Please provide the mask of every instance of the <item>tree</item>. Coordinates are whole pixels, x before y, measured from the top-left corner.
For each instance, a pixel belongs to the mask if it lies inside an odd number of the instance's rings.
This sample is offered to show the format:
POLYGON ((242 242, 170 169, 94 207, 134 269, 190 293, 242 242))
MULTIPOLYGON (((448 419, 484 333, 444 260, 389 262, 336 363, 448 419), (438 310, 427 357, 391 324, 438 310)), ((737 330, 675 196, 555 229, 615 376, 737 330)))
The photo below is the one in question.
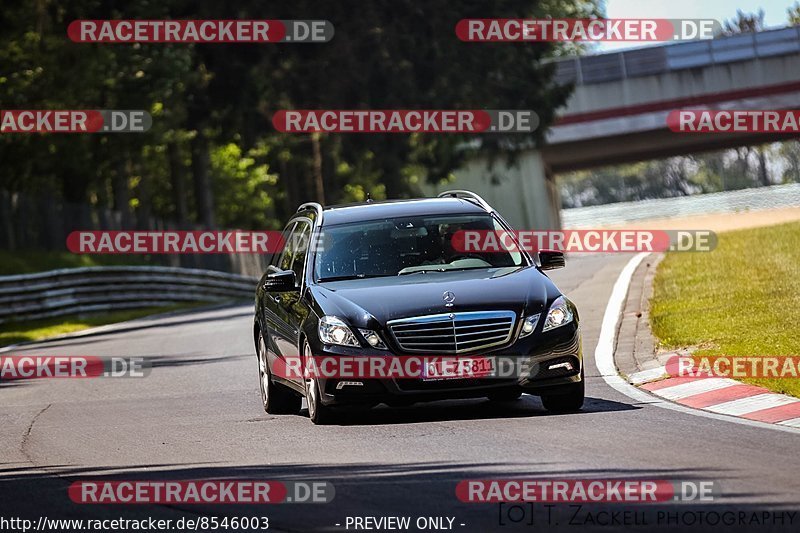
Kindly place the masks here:
POLYGON ((784 166, 781 178, 783 183, 789 183, 793 182, 800 183, 800 142, 793 140, 781 143, 779 150, 784 166))
POLYGON ((68 41, 64 29, 74 19, 219 19, 219 4, 208 0, 102 2, 98 0, 36 1, 11 0, 0 14, 4 30, 0 38, 0 100, 7 109, 145 109, 153 115, 153 128, 145 135, 0 135, 0 155, 4 164, 0 189, 28 193, 42 192, 66 201, 119 211, 124 226, 150 224, 151 219, 169 219, 180 225, 259 227, 274 226, 303 200, 341 201, 413 195, 420 180, 445 180, 472 154, 512 158, 518 146, 538 142, 571 90, 552 83, 553 66, 544 60, 564 52, 567 47, 544 43, 463 43, 455 37, 454 26, 460 18, 509 17, 579 17, 600 15, 599 2, 592 0, 499 0, 490 5, 474 0, 461 2, 396 0, 321 2, 302 0, 269 3, 269 13, 260 0, 244 0, 231 9, 230 18, 327 19, 337 28, 333 41, 323 44, 141 44, 85 44, 68 41), (274 111, 293 108, 372 109, 533 109, 543 124, 533 135, 334 134, 298 135, 277 133, 270 124, 274 111), (469 150, 465 141, 477 141, 469 150))
POLYGON ((788 21, 790 25, 796 25, 800 24, 800 2, 796 1, 793 5, 787 8, 788 21))
POLYGON ((765 13, 762 8, 756 13, 746 13, 737 9, 737 15, 735 19, 726 20, 723 24, 723 35, 732 35, 744 33, 752 33, 764 30, 764 23, 765 13))

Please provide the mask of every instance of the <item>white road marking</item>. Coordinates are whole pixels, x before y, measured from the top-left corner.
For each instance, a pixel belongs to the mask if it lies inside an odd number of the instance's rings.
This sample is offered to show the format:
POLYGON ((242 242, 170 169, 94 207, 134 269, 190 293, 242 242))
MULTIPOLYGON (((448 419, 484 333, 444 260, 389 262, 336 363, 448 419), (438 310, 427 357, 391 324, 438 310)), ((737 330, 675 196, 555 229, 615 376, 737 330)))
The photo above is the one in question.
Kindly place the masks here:
POLYGON ((667 374, 666 368, 663 366, 645 370, 631 374, 628 377, 630 382, 638 385, 661 378, 667 374))
POLYGON ((706 407, 704 408, 714 412, 736 416, 771 408, 798 402, 799 400, 780 394, 765 393, 730 401, 706 407))
POLYGON ((784 425, 786 426, 800 428, 800 416, 799 418, 795 418, 778 422, 778 424, 784 425))
POLYGON ((651 392, 656 395, 664 397, 671 400, 677 400, 700 394, 733 386, 738 385, 737 381, 725 378, 701 378, 697 380, 659 389, 651 392))
POLYGON ((633 274, 640 263, 649 253, 644 251, 634 256, 626 265, 621 272, 614 286, 606 308, 595 353, 595 363, 602 377, 607 384, 622 394, 642 404, 649 404, 695 416, 709 418, 754 427, 800 434, 800 428, 782 424, 770 424, 686 407, 657 397, 637 388, 626 381, 618 374, 614 361, 614 350, 617 328, 633 274))

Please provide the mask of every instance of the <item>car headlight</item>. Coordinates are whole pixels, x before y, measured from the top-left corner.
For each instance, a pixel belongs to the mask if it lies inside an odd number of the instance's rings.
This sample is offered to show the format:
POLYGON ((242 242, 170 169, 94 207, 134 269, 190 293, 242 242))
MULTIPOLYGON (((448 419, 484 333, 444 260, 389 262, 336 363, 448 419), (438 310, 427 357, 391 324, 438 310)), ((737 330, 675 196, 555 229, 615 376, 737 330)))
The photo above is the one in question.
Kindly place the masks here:
POLYGON ((521 331, 520 338, 526 337, 532 334, 537 324, 541 314, 536 314, 525 318, 523 322, 521 331))
POLYGON ((320 339, 323 343, 347 346, 360 346, 360 345, 354 334, 344 321, 334 316, 323 316, 319 322, 318 331, 320 339))
POLYGON ((371 347, 383 350, 386 350, 387 348, 385 344, 381 338, 375 331, 366 329, 359 329, 359 331, 363 336, 367 342, 371 347))
POLYGON ((566 300, 562 295, 553 302, 547 315, 543 327, 543 331, 547 331, 567 324, 573 321, 573 314, 566 300))

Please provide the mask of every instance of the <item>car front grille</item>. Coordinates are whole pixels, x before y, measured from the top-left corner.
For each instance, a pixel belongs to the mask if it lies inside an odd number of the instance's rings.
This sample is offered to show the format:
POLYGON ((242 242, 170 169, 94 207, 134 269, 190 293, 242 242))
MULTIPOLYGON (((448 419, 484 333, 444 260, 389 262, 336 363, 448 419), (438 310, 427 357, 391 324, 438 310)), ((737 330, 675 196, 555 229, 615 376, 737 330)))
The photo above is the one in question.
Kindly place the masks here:
POLYGON ((485 312, 470 312, 448 313, 393 320, 387 324, 395 340, 402 350, 409 352, 436 354, 437 353, 465 353, 506 344, 512 337, 516 316, 513 311, 487 311, 485 312))

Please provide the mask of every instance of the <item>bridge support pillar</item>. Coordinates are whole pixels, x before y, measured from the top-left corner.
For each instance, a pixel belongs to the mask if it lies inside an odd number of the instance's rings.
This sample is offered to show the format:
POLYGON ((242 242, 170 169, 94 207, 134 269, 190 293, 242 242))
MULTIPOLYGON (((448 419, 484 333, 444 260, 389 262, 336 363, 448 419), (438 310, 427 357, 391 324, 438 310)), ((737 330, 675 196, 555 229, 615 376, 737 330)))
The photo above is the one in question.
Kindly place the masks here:
POLYGON ((549 173, 540 153, 534 149, 520 154, 513 164, 509 164, 501 156, 490 168, 487 164, 487 160, 482 158, 471 160, 455 172, 455 180, 444 185, 432 186, 422 186, 426 194, 432 195, 448 189, 467 189, 479 194, 496 209, 516 229, 560 229, 560 195, 553 176, 549 173))

